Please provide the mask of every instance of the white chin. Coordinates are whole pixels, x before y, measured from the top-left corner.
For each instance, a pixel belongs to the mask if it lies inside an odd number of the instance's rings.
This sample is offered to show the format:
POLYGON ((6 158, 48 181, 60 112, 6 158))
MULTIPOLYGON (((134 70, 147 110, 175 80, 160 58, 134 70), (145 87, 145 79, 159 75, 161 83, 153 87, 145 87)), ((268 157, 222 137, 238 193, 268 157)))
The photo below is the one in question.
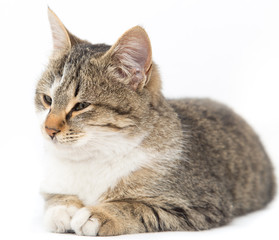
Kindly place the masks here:
POLYGON ((81 161, 90 160, 90 155, 87 150, 85 145, 83 146, 79 143, 64 143, 66 144, 60 143, 55 139, 53 140, 50 139, 45 141, 45 148, 47 152, 58 158, 71 161, 81 161))
POLYGON ((114 161, 115 158, 121 158, 130 153, 136 146, 137 148, 145 135, 137 137, 130 139, 132 138, 127 138, 118 134, 106 134, 98 132, 94 132, 92 135, 88 134, 76 142, 71 144, 67 143, 63 144, 58 142, 56 143, 49 138, 46 142, 46 151, 50 153, 55 157, 60 159, 79 162, 82 161, 101 161, 102 163, 107 162, 114 161))

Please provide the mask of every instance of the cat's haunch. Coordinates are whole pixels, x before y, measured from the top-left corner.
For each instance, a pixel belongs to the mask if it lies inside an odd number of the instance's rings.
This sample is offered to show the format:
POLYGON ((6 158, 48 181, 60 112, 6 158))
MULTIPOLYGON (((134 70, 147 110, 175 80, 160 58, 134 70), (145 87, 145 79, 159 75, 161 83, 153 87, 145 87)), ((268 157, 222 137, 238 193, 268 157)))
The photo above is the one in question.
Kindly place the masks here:
POLYGON ((53 52, 48 65, 37 85, 35 97, 36 110, 40 120, 42 134, 45 140, 47 165, 45 177, 41 189, 46 201, 45 224, 48 230, 54 232, 74 232, 79 235, 104 236, 147 232, 204 230, 227 224, 232 218, 265 207, 275 195, 275 182, 271 163, 258 137, 247 123, 239 116, 226 106, 208 99, 187 99, 171 100, 165 99, 161 92, 161 79, 156 65, 152 60, 151 44, 147 34, 143 28, 137 26, 124 33, 113 46, 102 44, 93 44, 80 39, 69 32, 54 13, 49 9, 49 18, 53 40, 53 52))

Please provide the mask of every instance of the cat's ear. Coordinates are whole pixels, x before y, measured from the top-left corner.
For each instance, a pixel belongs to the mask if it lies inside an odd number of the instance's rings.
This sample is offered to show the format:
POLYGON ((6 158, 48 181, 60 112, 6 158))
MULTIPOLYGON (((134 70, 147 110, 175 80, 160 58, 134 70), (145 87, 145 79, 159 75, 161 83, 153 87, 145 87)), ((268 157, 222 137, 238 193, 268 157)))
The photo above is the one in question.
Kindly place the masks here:
POLYGON ((57 16, 49 7, 48 9, 48 16, 52 33, 53 43, 53 50, 56 51, 63 51, 69 49, 74 45, 77 43, 81 42, 81 40, 76 37, 69 32, 57 16))
POLYGON ((116 62, 118 74, 119 74, 119 80, 128 85, 134 90, 141 89, 146 85, 149 80, 152 64, 152 53, 151 44, 148 36, 146 32, 142 27, 136 26, 125 32, 111 48, 106 55, 109 54, 115 63, 116 62))

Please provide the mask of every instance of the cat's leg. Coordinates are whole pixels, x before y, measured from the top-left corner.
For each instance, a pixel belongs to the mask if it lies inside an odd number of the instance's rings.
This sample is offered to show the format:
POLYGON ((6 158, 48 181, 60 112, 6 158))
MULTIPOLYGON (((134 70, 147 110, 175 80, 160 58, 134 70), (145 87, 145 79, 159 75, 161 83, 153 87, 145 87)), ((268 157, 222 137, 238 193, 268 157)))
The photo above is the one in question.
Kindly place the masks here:
POLYGON ((130 202, 125 201, 121 202, 113 202, 105 203, 92 207, 85 207, 79 210, 74 216, 71 222, 71 226, 77 235, 100 236, 108 236, 126 234, 149 232, 170 231, 178 231, 187 230, 191 231, 195 230, 199 230, 199 226, 206 219, 200 215, 193 212, 182 212, 185 210, 177 208, 173 211, 144 202, 130 202), (198 222, 196 226, 193 219, 198 222))
POLYGON ((45 226, 48 231, 60 233, 68 232, 72 231, 70 224, 71 220, 73 216, 79 209, 83 207, 83 205, 81 201, 75 196, 71 195, 65 195, 47 194, 49 195, 45 195, 46 205, 44 220, 45 226))

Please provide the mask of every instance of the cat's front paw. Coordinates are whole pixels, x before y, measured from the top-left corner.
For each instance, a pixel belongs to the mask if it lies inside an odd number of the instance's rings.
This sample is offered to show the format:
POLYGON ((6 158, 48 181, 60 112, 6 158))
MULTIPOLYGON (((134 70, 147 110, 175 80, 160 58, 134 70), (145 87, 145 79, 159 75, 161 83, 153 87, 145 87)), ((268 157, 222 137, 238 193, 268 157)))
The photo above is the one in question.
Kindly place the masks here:
POLYGON ((70 223, 73 216, 78 210, 78 208, 74 206, 56 205, 58 206, 52 206, 47 209, 45 213, 44 219, 44 223, 47 230, 51 232, 62 233, 68 232, 72 230, 71 228, 71 224, 70 223))
POLYGON ((100 223, 98 219, 91 217, 92 215, 91 211, 85 207, 83 208, 81 208, 74 216, 71 221, 71 227, 75 232, 77 235, 92 236, 96 236, 98 232, 100 227, 100 223))

